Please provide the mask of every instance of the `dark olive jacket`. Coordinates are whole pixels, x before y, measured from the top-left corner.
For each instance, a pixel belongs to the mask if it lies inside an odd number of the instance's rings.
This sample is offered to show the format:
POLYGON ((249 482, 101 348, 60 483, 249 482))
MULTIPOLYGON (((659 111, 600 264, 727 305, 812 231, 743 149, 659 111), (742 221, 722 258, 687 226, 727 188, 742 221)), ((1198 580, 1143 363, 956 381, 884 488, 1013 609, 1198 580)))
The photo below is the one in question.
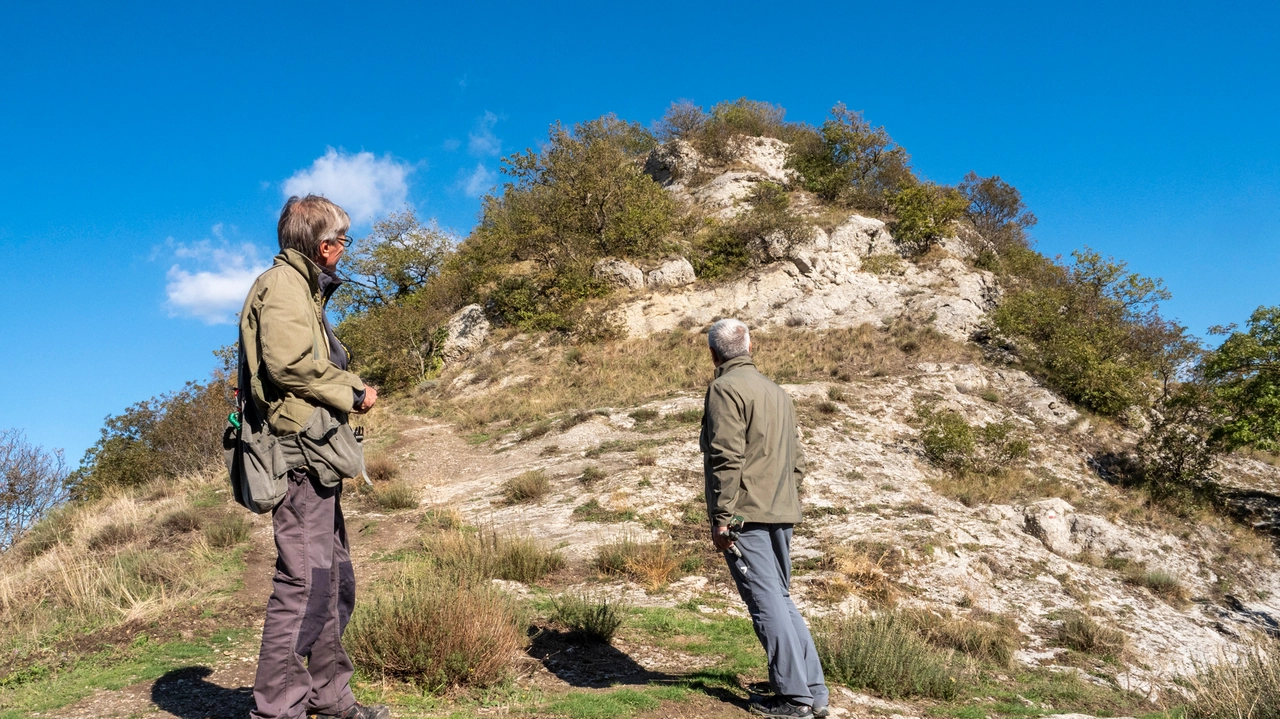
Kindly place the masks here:
POLYGON ((794 404, 787 393, 757 370, 749 355, 728 360, 719 367, 705 397, 700 444, 704 457, 704 470, 707 510, 713 526, 726 526, 734 515, 741 515, 747 522, 796 524, 802 519, 797 489, 804 475, 804 456, 798 440, 794 404))

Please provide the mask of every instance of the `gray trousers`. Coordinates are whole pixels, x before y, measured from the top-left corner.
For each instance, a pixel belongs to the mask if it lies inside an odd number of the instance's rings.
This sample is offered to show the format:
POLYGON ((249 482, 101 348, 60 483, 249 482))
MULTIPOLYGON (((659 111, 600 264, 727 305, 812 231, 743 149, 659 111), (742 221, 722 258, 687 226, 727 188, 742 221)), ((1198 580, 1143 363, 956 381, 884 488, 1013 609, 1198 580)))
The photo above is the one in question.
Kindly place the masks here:
POLYGON ((288 492, 273 514, 273 528, 278 556, 272 594, 268 602, 254 691, 256 707, 250 716, 254 719, 302 719, 308 712, 339 714, 356 702, 348 683, 354 670, 340 640, 355 604, 355 582, 340 503, 341 485, 325 488, 303 470, 290 471, 288 492))
POLYGON ((792 524, 748 523, 736 543, 743 556, 742 560, 731 552, 724 553, 740 595, 747 606, 756 633, 766 653, 770 681, 777 695, 796 703, 819 707, 828 705, 829 695, 816 649, 804 619, 795 606, 789 594, 791 569, 790 552, 792 524))

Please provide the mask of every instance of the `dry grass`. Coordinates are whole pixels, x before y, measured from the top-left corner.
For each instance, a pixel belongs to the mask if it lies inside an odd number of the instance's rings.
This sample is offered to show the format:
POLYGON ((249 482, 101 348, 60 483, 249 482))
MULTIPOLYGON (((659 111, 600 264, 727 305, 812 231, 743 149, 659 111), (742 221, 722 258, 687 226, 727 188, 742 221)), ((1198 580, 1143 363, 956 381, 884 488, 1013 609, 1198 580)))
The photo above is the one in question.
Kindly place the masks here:
POLYGON ((1058 639, 1065 647, 1087 654, 1104 657, 1120 658, 1125 652, 1127 645, 1127 637, 1122 631, 1101 624, 1086 614, 1079 612, 1071 612, 1065 619, 1058 631, 1058 639))
POLYGON ((373 676, 409 681, 431 692, 441 693, 456 686, 486 687, 508 679, 520 648, 526 643, 523 617, 510 598, 493 587, 483 584, 458 586, 450 578, 437 575, 430 565, 406 565, 394 580, 375 589, 359 603, 347 629, 344 644, 357 667, 373 676))
POLYGON ((87 547, 93 551, 112 549, 118 546, 127 544, 140 537, 140 532, 135 524, 127 522, 116 522, 106 526, 93 535, 87 543, 87 547))
POLYGON ((911 618, 896 612, 881 613, 828 618, 814 622, 814 640, 827 678, 857 689, 871 689, 888 698, 924 697, 948 700, 960 695, 964 666, 949 653, 932 646, 915 631, 915 625, 911 618))
POLYGON ((697 560, 677 548, 668 540, 648 542, 638 542, 628 536, 620 539, 602 544, 598 547, 594 563, 597 570, 608 576, 625 576, 642 585, 648 591, 659 591, 672 581, 697 567, 690 566, 697 560))
POLYGON ((638 466, 655 466, 657 462, 657 453, 652 449, 641 449, 636 452, 636 462, 638 466))
MULTIPOLYGON (((580 407, 634 407, 681 392, 704 389, 713 372, 707 353, 704 333, 678 330, 645 338, 604 342, 575 347, 575 361, 567 361, 563 346, 533 347, 534 339, 508 343, 515 335, 498 337, 493 344, 500 349, 478 366, 464 365, 447 369, 436 389, 413 400, 426 413, 451 419, 466 428, 480 429, 498 421, 520 427, 535 426, 553 416, 578 412, 580 407), (512 391, 476 393, 469 384, 455 388, 452 381, 465 372, 473 372, 476 377, 528 376, 512 391)), ((889 327, 866 325, 857 328, 816 331, 773 327, 753 333, 754 358, 763 373, 780 382, 837 378, 844 382, 856 376, 880 376, 903 372, 920 361, 977 361, 977 350, 949 340, 929 328, 902 320, 889 327)), ((639 423, 656 420, 653 410, 636 410, 633 415, 639 423)), ((695 422, 701 411, 694 411, 695 422)))
POLYGON ((213 522, 204 527, 205 539, 211 547, 220 548, 226 548, 235 546, 249 539, 251 525, 242 512, 236 512, 222 515, 213 522))
POLYGON ((626 607, 617 601, 612 601, 607 597, 597 597, 584 594, 574 594, 570 593, 553 599, 550 619, 568 629, 575 634, 591 640, 609 643, 624 621, 626 607))
POLYGON ((514 504, 541 501, 550 491, 550 483, 548 477, 540 470, 531 470, 506 480, 502 486, 502 492, 506 502, 510 504, 514 504))
POLYGON ((427 509, 419 523, 419 528, 433 530, 459 530, 465 526, 465 520, 460 510, 455 507, 445 507, 427 509))
POLYGON ((202 513, 193 507, 185 507, 166 515, 160 522, 160 529, 167 534, 176 535, 197 531, 202 527, 203 521, 202 513))
POLYGON ((954 499, 969 507, 991 504, 1008 504, 1018 500, 1028 501, 1056 496, 1074 504, 1081 498, 1080 490, 1048 473, 1038 473, 1020 468, 1014 468, 985 473, 970 471, 952 472, 941 478, 930 481, 930 486, 941 495, 954 499))
POLYGON ((957 650, 977 660, 1007 669, 1012 665, 1013 655, 1020 645, 1023 638, 1014 621, 1007 617, 978 610, 970 613, 968 617, 941 615, 922 610, 903 610, 902 615, 915 631, 931 644, 941 648, 957 650))
POLYGON ((1189 593, 1173 575, 1161 570, 1153 570, 1137 563, 1131 563, 1123 569, 1123 578, 1126 584, 1144 587, 1167 602, 1176 606, 1184 606, 1189 600, 1189 593))
POLYGON ((411 486, 401 480, 393 480, 374 487, 370 494, 373 503, 382 510, 391 511, 416 508, 419 504, 417 493, 411 486))
POLYGON ((605 478, 606 474, 597 465, 590 465, 585 467, 579 478, 580 483, 588 487, 592 486, 605 478))
POLYGON ((1186 719, 1280 719, 1280 642, 1261 640, 1236 656, 1222 656, 1215 665, 1202 669, 1191 681, 1191 687, 1196 695, 1183 709, 1186 719))
POLYGON ((865 600, 873 606, 882 607, 892 606, 898 595, 892 578, 901 571, 902 552, 890 546, 877 543, 858 542, 834 547, 827 549, 825 563, 828 568, 833 569, 846 581, 842 583, 832 580, 827 590, 836 594, 845 587, 865 600))
POLYGON ((375 483, 388 482, 396 478, 400 472, 400 467, 394 459, 384 454, 373 454, 365 459, 365 468, 367 476, 375 483))
POLYGON ((478 583, 494 578, 533 584, 551 572, 564 567, 564 558, 559 552, 545 548, 539 541, 528 537, 514 536, 501 536, 491 532, 449 530, 425 536, 421 542, 426 554, 425 562, 438 574, 446 577, 458 584, 478 583))

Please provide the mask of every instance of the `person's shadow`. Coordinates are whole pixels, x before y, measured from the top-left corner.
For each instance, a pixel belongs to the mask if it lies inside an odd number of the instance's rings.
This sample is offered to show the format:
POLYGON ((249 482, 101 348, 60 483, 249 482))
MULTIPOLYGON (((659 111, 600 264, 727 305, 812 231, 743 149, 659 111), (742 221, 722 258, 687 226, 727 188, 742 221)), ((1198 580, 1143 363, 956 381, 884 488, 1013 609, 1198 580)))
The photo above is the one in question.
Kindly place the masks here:
POLYGON ((678 685, 701 692, 743 709, 747 709, 747 700, 724 688, 724 684, 737 683, 736 675, 715 670, 697 671, 687 675, 674 674, 647 670, 627 654, 611 644, 590 639, 578 634, 546 626, 530 628, 531 642, 526 653, 541 663, 547 670, 571 686, 586 688, 602 688, 617 685, 644 685, 655 684, 678 685))
POLYGON ((173 670, 158 678, 152 687, 151 698, 155 706, 181 719, 242 719, 254 708, 254 702, 251 687, 231 689, 221 687, 206 680, 214 670, 205 666, 193 666, 173 670))

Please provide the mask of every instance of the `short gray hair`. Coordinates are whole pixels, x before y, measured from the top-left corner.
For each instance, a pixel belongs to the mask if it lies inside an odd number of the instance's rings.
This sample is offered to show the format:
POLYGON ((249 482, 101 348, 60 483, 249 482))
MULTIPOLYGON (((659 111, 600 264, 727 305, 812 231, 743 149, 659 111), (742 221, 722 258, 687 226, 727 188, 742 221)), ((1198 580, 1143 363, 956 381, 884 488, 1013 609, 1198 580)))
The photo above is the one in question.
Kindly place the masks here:
POLYGON ((343 209, 323 196, 309 194, 304 197, 292 196, 285 203, 278 222, 278 240, 281 251, 292 248, 312 259, 318 258, 320 245, 324 240, 334 240, 346 233, 350 227, 350 218, 343 209))
POLYGON ((708 343, 710 348, 721 361, 726 361, 733 358, 750 354, 750 335, 747 325, 736 319, 721 319, 710 326, 708 333, 708 343))

